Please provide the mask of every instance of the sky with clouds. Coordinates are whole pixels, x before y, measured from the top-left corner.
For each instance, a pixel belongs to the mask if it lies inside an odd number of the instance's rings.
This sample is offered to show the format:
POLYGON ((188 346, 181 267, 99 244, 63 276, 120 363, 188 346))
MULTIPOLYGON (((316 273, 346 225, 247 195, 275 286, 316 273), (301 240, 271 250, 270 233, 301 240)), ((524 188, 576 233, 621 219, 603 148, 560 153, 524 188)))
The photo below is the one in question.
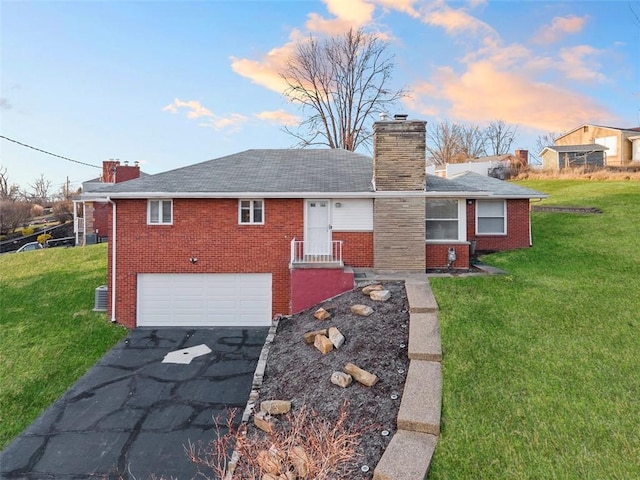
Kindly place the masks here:
POLYGON ((175 1, 3 1, 0 7, 0 135, 91 166, 54 157, 0 138, 0 160, 11 182, 26 188, 43 174, 57 191, 68 179, 73 187, 99 175, 102 160, 140 161, 143 171, 153 174, 252 148, 289 148, 296 140, 282 131, 285 126, 295 128, 302 114, 282 97, 283 83, 278 74, 297 43, 313 35, 329 37, 356 26, 385 38, 396 63, 392 85, 412 92, 396 110, 432 124, 443 120, 481 126, 497 119, 518 127, 515 147, 533 151, 538 134, 567 131, 585 123, 629 128, 640 126, 640 1, 335 0, 175 1))

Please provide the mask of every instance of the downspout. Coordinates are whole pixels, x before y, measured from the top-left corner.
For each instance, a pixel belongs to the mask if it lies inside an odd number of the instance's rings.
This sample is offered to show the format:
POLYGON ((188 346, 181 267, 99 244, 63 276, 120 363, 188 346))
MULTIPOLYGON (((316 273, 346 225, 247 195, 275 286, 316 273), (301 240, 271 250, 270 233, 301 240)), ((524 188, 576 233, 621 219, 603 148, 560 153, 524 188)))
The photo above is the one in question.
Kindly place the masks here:
POLYGON ((116 204, 112 201, 110 197, 107 197, 107 201, 112 205, 112 219, 111 240, 110 238, 112 252, 111 267, 112 278, 111 281, 111 322, 115 323, 116 321, 115 313, 116 303, 116 222, 116 204))

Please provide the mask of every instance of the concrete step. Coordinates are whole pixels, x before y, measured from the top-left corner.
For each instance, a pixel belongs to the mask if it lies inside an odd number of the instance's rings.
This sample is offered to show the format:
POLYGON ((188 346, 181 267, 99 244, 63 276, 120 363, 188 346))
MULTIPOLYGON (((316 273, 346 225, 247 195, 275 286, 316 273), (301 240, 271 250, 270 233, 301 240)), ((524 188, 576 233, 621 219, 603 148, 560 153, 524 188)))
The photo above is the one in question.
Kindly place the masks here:
POLYGON ((437 437, 430 434, 400 430, 395 433, 374 471, 373 480, 422 480, 426 477, 436 445, 437 437))
POLYGON ((427 313, 410 313, 409 333, 408 354, 410 360, 425 360, 439 362, 442 360, 442 351, 439 326, 438 313, 433 312, 427 313))
POLYGON ((440 431, 442 397, 442 368, 439 362, 420 360, 411 360, 407 374, 404 390, 397 420, 398 429, 413 431, 438 435, 440 431))
POLYGON ((405 287, 410 308, 410 312, 415 313, 419 313, 438 312, 438 307, 437 302, 431 290, 430 284, 427 282, 414 282, 409 280, 405 282, 405 287))

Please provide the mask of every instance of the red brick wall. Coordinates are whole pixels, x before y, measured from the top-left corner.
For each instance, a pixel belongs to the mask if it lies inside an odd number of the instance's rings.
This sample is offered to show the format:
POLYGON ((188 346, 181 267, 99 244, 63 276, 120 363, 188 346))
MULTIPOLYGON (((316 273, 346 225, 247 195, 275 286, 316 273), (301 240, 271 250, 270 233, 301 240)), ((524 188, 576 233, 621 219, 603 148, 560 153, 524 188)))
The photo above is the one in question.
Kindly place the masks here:
POLYGON ((101 202, 94 202, 93 205, 94 208, 93 213, 93 231, 88 233, 94 233, 98 232, 98 237, 108 237, 110 229, 109 217, 110 209, 110 204, 101 202))
POLYGON ((469 240, 476 240, 476 251, 499 251, 530 247, 529 210, 529 199, 513 199, 507 201, 507 235, 476 235, 475 225, 476 205, 474 200, 471 205, 467 204, 467 236, 469 240))
MULTIPOLYGON (((293 237, 303 238, 303 201, 299 199, 265 199, 265 225, 238 225, 238 199, 173 199, 173 225, 147 225, 147 200, 117 200, 117 260, 116 321, 133 328, 136 321, 136 291, 137 273, 272 273, 273 289, 273 314, 290 312, 290 274, 288 266, 290 251, 290 242, 293 237), (198 263, 194 265, 188 260, 192 257, 198 257, 198 263)), ((109 264, 113 242, 109 242, 109 264)))
POLYGON ((425 244, 427 269, 437 269, 446 268, 448 265, 448 248, 454 248, 456 252, 456 260, 451 267, 454 269, 469 269, 469 244, 465 243, 464 244, 457 243, 453 244, 425 244))
POLYGON ((373 267, 373 232, 340 232, 334 231, 331 238, 336 241, 343 240, 343 261, 344 265, 354 267, 373 267))

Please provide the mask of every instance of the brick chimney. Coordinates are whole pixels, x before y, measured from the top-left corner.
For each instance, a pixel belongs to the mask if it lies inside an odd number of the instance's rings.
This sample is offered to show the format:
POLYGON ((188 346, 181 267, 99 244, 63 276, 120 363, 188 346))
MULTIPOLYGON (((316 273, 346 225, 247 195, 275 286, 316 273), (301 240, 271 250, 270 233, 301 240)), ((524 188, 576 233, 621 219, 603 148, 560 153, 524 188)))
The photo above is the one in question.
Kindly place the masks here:
POLYGON ((399 192, 395 196, 374 199, 374 269, 381 271, 405 271, 422 273, 426 271, 425 240, 425 197, 404 197, 401 192, 411 192, 424 191, 426 187, 426 121, 408 121, 406 115, 395 115, 392 121, 384 120, 374 123, 374 149, 373 168, 375 191, 399 192))
POLYGON ((118 165, 116 168, 115 183, 118 183, 133 179, 140 177, 140 170, 139 163, 136 161, 133 166, 129 165, 129 164, 126 160, 124 165, 118 165))
POLYGON ((103 161, 102 183, 115 183, 116 173, 117 168, 120 164, 119 160, 109 159, 111 160, 103 161))
POLYGON ((527 167, 528 165, 528 150, 517 149, 516 151, 515 149, 515 155, 518 159, 522 167, 527 167))

